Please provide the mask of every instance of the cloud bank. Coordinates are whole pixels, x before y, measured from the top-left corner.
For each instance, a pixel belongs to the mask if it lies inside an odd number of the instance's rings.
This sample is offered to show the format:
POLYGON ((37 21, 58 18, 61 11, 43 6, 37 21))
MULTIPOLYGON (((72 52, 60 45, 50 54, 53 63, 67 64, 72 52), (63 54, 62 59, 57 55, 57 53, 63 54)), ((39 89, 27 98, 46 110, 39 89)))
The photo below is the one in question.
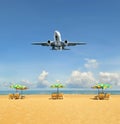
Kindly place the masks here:
POLYGON ((99 78, 100 82, 104 82, 109 83, 115 86, 120 86, 120 74, 118 73, 114 73, 104 72, 100 72, 99 74, 99 78))
POLYGON ((69 78, 69 80, 68 78, 66 85, 67 83, 67 87, 74 88, 83 88, 92 86, 92 85, 95 80, 93 74, 90 72, 81 72, 77 70, 76 70, 74 71, 73 71, 69 78))
MULTIPOLYGON (((100 71, 102 72, 97 71, 99 72, 86 71, 74 70, 73 70, 70 75, 69 74, 67 80, 65 80, 62 82, 61 81, 60 79, 56 81, 56 78, 59 79, 56 77, 54 78, 55 82, 60 82, 64 84, 66 87, 67 88, 89 88, 97 83, 110 83, 114 88, 114 85, 117 89, 117 87, 120 88, 120 73, 116 73, 104 72, 100 71)), ((45 88, 50 86, 51 84, 48 80, 49 76, 50 76, 48 71, 43 70, 38 76, 36 79, 36 83, 34 82, 32 83, 31 81, 27 80, 22 80, 21 79, 20 84, 22 84, 28 87, 33 88, 45 88)), ((85 68, 91 69, 95 69, 97 70, 99 63, 98 64, 97 60, 93 59, 86 59, 85 58, 86 62, 84 65, 85 68)), ((0 87, 8 87, 12 84, 10 82, 2 81, 4 82, 0 84, 0 87)))
POLYGON ((48 87, 49 83, 48 79, 47 81, 48 72, 44 70, 42 72, 38 77, 38 82, 36 86, 36 88, 43 88, 48 87))

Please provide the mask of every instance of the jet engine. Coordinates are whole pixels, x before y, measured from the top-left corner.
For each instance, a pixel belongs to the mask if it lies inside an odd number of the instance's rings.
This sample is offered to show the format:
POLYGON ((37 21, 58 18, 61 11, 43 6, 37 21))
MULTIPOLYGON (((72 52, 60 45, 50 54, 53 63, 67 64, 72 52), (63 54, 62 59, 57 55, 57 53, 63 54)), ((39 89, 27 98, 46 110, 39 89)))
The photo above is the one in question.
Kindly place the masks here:
POLYGON ((51 45, 51 41, 49 39, 47 43, 49 44, 47 45, 51 45))
POLYGON ((68 44, 68 41, 66 39, 64 42, 65 46, 69 45, 68 44))

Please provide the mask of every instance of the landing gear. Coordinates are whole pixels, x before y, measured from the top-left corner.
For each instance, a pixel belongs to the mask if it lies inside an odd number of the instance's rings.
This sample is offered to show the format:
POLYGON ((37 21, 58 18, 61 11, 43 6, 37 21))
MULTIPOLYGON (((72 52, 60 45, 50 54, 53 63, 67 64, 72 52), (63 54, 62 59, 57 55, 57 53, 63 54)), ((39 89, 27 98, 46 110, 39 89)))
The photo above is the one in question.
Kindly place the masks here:
POLYGON ((55 46, 54 47, 53 45, 52 50, 55 50, 55 46))
POLYGON ((62 46, 58 48, 61 50, 64 48, 62 46))
POLYGON ((52 50, 64 50, 64 47, 62 46, 57 47, 53 46, 52 45, 52 50))

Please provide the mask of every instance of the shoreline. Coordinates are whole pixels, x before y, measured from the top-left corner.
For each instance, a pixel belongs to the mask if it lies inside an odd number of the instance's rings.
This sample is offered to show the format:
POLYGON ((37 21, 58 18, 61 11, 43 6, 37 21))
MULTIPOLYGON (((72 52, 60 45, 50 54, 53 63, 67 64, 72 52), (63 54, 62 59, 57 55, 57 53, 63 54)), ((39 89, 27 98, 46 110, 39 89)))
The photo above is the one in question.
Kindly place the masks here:
MULTIPOLYGON (((96 96, 99 94, 63 94, 64 99, 65 98, 70 97, 72 98, 77 97, 89 97, 87 98, 96 96)), ((40 97, 45 97, 45 98, 49 97, 47 98, 51 97, 51 94, 21 94, 27 97, 25 98, 31 98, 38 97, 36 98, 40 97)), ((120 94, 110 94, 110 97, 114 97, 112 98, 116 97, 120 97, 120 94)), ((0 98, 8 98, 9 94, 5 95, 7 94, 3 95, 4 94, 1 95, 0 93, 0 98)))
MULTIPOLYGON (((85 95, 90 94, 94 94, 94 95, 98 94, 98 91, 96 90, 91 90, 93 89, 89 90, 77 90, 79 89, 73 90, 75 89, 65 90, 61 89, 60 92, 64 94, 87 94, 85 95)), ((22 94, 29 95, 35 94, 35 95, 39 94, 38 95, 44 94, 43 95, 47 94, 48 95, 53 94, 51 93, 56 92, 55 88, 54 90, 50 89, 51 90, 41 89, 43 90, 39 89, 37 90, 26 90, 22 92, 22 94)), ((16 93, 15 90, 0 90, 0 95, 8 95, 10 93, 16 93)), ((103 91, 106 93, 110 93, 112 95, 120 95, 120 90, 107 90, 103 91)), ((20 93, 21 93, 21 91, 17 91, 20 93)))
MULTIPOLYGON (((75 93, 71 94, 65 94, 63 93, 64 96, 69 96, 67 95, 74 96, 72 95, 79 96, 95 96, 99 94, 75 94, 77 93, 73 94, 75 93)), ((21 95, 30 96, 51 96, 51 94, 24 94, 24 93, 21 95)), ((120 94, 109 94, 112 96, 120 96, 120 94)), ((10 94, 0 94, 0 96, 8 96, 10 94)), ((14 92, 14 94, 15 94, 15 93, 14 92)))

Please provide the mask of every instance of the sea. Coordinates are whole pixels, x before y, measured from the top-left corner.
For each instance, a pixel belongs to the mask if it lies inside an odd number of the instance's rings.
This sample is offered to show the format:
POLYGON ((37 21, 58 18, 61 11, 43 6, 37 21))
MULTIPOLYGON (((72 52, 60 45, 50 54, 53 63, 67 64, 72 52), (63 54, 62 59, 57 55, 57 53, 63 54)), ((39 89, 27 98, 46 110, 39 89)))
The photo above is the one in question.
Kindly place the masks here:
MULTIPOLYGON (((10 93, 14 93, 18 92, 22 94, 28 95, 41 94, 50 94, 56 92, 57 89, 54 89, 50 88, 52 89, 48 89, 42 88, 44 89, 40 88, 42 89, 33 89, 21 90, 23 91, 13 89, 7 90, 0 90, 0 95, 6 95, 10 93)), ((97 93, 102 91, 100 89, 99 91, 96 89, 73 89, 75 88, 66 89, 62 88, 64 89, 59 89, 59 92, 62 92, 64 94, 99 94, 97 93)), ((108 89, 110 90, 104 89, 106 90, 102 90, 106 93, 110 93, 112 95, 120 95, 120 89, 114 90, 112 90, 108 89)))

